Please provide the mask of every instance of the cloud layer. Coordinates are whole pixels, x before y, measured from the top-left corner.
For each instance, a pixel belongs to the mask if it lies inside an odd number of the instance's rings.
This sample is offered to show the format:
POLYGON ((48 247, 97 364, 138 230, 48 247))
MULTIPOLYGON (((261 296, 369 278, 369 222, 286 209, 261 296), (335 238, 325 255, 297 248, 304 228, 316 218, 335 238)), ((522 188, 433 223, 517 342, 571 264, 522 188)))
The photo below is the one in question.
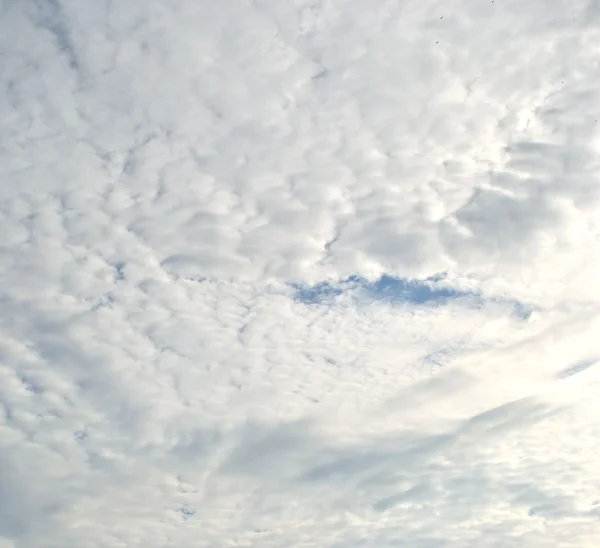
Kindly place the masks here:
POLYGON ((410 1, 308 0, 91 2, 79 0, 0 2, 0 461, 0 548, 220 546, 429 547, 593 547, 600 535, 600 474, 597 468, 600 304, 600 8, 596 1, 410 1))

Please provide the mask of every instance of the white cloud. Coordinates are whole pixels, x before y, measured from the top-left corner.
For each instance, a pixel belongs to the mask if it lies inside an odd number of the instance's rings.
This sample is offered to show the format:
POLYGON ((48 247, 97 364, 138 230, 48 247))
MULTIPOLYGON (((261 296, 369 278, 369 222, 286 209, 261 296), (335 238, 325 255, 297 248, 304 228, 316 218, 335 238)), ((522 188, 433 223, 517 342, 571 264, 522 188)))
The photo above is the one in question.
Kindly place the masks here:
POLYGON ((592 547, 600 535, 597 455, 600 307, 600 79, 600 12, 593 2, 452 1, 440 3, 385 1, 124 2, 28 1, 1 4, 0 193, 0 548, 157 546, 452 546, 592 547))

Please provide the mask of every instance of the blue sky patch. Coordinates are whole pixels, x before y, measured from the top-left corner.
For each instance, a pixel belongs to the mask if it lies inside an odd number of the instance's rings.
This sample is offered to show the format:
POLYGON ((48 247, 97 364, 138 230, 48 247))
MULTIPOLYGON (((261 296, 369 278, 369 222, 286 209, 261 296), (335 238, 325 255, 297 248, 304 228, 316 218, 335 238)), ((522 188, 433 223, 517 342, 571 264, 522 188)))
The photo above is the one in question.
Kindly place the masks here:
POLYGON ((319 304, 330 303, 343 294, 348 294, 361 301, 387 301, 393 303, 407 303, 419 305, 426 304, 438 304, 448 301, 449 299, 468 298, 474 299, 478 297, 475 293, 466 292, 439 286, 440 276, 423 280, 412 280, 384 275, 377 280, 372 282, 358 276, 351 276, 337 283, 329 282, 321 282, 311 286, 299 284, 292 284, 297 300, 306 304, 319 304))
POLYGON ((499 298, 486 298, 476 292, 464 291, 441 285, 444 275, 440 274, 423 280, 402 278, 385 275, 374 281, 369 281, 359 276, 351 276, 338 282, 320 282, 314 285, 290 284, 295 291, 294 298, 298 301, 308 305, 334 304, 337 299, 342 296, 347 297, 359 304, 375 302, 387 302, 391 304, 409 304, 417 306, 441 306, 451 301, 460 300, 471 306, 480 307, 486 304, 496 303, 511 306, 515 314, 526 320, 531 314, 533 310, 531 306, 521 302, 499 298))

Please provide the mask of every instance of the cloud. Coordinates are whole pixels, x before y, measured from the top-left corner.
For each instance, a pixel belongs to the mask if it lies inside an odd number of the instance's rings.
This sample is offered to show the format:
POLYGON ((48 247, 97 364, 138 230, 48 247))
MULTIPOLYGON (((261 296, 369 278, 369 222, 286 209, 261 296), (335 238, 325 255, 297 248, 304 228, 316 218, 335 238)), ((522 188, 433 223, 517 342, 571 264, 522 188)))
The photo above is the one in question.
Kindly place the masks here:
POLYGON ((0 548, 158 546, 452 546, 592 547, 599 534, 597 416, 600 249, 600 83, 594 78, 599 60, 600 20, 594 2, 444 1, 209 2, 152 0, 116 3, 24 0, 0 5, 0 373, 0 548))

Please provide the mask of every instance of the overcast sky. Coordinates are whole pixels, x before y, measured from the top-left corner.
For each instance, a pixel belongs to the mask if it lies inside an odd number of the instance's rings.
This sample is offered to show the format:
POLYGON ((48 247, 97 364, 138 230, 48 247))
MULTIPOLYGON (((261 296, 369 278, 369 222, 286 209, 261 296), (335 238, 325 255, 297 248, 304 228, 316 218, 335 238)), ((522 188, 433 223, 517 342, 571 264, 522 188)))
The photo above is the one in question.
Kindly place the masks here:
POLYGON ((596 548, 600 535, 600 0, 0 0, 0 548, 289 548, 596 548))

